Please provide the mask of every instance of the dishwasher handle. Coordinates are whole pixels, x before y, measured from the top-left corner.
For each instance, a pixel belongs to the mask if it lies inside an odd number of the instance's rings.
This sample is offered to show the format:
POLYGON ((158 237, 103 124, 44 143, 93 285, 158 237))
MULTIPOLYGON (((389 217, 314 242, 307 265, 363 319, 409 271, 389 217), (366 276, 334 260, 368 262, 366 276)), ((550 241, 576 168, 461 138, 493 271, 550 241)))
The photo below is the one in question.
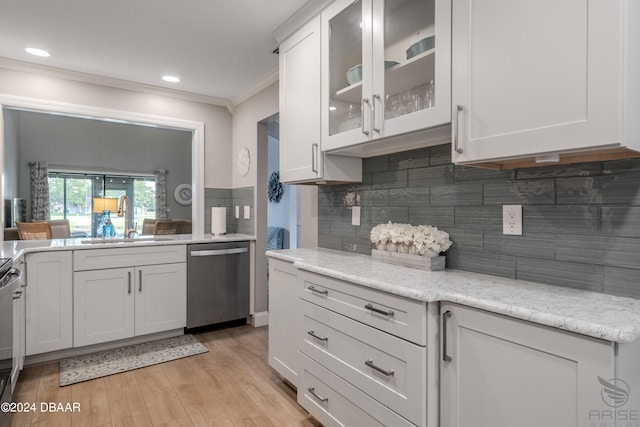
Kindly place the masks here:
POLYGON ((247 248, 234 248, 230 249, 207 250, 191 251, 189 256, 196 257, 217 256, 224 255, 239 254, 246 253, 250 250, 247 248))

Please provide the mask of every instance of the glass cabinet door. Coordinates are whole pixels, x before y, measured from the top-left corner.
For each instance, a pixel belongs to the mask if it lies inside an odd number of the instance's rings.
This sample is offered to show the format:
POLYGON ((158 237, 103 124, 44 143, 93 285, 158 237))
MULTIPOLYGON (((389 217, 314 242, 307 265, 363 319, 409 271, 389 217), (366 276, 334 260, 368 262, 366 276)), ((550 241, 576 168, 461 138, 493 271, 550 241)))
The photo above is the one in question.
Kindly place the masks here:
POLYGON ((363 24, 362 1, 356 0, 328 21, 328 84, 329 98, 328 108, 329 126, 329 135, 334 135, 361 128, 363 124, 362 104, 363 90, 363 73, 368 66, 363 66, 363 24))
POLYGON ((384 5, 384 116, 385 120, 422 110, 434 107, 436 82, 434 73, 435 69, 435 28, 434 24, 435 10, 433 0, 385 0, 384 5))
POLYGON ((373 96, 375 103, 374 131, 379 128, 380 136, 387 137, 427 128, 432 128, 450 123, 451 54, 450 17, 451 4, 449 0, 386 0, 373 3, 373 83, 374 89, 373 96))
MULTIPOLYGON (((451 122, 451 0, 337 0, 323 12, 322 26, 323 93, 322 120, 322 150, 334 150, 369 141, 431 128, 442 128, 451 122)), ((448 136, 448 132, 437 134, 440 139, 448 136)))

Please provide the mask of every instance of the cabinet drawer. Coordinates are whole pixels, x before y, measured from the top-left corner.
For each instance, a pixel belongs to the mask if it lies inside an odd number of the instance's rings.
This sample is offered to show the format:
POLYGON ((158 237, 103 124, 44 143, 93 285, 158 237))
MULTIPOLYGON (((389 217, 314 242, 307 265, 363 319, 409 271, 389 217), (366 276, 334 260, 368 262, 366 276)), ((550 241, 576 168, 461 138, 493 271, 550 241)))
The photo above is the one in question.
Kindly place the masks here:
POLYGON ((116 248, 78 250, 74 251, 74 271, 93 270, 126 267, 186 262, 186 245, 160 245, 158 246, 143 246, 116 248))
POLYGON ((340 378, 305 356, 301 355, 303 367, 302 377, 297 396, 298 403, 325 426, 339 426, 354 427, 365 426, 370 427, 381 426, 410 427, 414 425, 340 378))
POLYGON ((304 354, 410 421, 419 425, 424 425, 426 418, 426 367, 427 359, 426 348, 408 342, 305 301, 301 301, 303 317, 303 333, 300 350, 304 354))
POLYGON ((303 283, 300 296, 303 299, 374 327, 423 346, 426 345, 427 327, 427 309, 425 303, 337 280, 304 271, 302 271, 300 276, 303 283))

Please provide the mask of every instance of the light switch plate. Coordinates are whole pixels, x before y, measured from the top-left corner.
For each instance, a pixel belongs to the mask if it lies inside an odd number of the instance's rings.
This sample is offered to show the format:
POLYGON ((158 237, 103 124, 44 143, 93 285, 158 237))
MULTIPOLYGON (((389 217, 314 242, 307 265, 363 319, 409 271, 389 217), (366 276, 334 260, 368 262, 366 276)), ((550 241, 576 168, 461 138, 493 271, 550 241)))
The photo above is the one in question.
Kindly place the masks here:
POLYGON ((503 205, 503 234, 508 235, 522 235, 522 205, 503 205))
POLYGON ((235 219, 239 219, 240 217, 240 208, 239 206, 235 206, 235 219))
POLYGON ((352 225, 356 226, 360 226, 361 224, 361 207, 359 206, 353 206, 352 209, 352 225))
POLYGON ((244 206, 244 219, 250 219, 250 206, 244 206))

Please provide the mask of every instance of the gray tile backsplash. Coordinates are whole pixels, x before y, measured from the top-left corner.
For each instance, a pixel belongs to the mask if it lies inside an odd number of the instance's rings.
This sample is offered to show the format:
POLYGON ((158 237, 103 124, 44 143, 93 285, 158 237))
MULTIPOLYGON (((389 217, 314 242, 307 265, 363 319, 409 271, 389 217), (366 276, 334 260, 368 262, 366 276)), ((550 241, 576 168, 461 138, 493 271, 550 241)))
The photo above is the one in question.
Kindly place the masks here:
POLYGON ((205 210, 204 214, 205 220, 205 233, 210 233, 211 227, 211 207, 226 207, 227 233, 239 233, 251 235, 255 235, 254 208, 254 187, 232 189, 210 188, 205 188, 205 210), (249 220, 243 219, 243 206, 250 206, 251 215, 249 220), (240 206, 240 219, 235 219, 235 206, 240 206))
POLYGON ((449 232, 454 245, 447 253, 447 267, 556 285, 597 291, 640 298, 640 159, 610 161, 498 171, 451 165, 450 144, 406 152, 363 159, 363 183, 319 187, 319 246, 345 251, 370 254, 369 232, 374 225, 388 221, 434 225, 449 232), (506 236, 502 234, 502 204, 523 204, 523 236, 506 236), (361 206, 361 226, 351 226, 351 206, 361 206))

